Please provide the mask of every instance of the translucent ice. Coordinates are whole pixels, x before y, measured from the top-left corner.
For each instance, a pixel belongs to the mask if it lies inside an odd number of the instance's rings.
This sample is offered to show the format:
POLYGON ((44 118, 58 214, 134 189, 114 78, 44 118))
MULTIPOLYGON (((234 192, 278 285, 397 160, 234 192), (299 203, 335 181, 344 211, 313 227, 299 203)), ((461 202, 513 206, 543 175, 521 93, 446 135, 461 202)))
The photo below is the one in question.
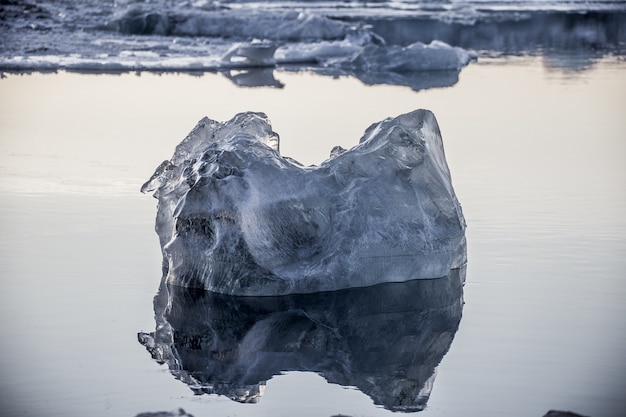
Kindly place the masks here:
POLYGON ((280 156, 278 135, 273 131, 266 116, 261 113, 240 113, 225 124, 204 118, 178 146, 172 158, 162 163, 142 189, 143 193, 153 191, 158 203, 156 224, 164 259, 164 281, 170 284, 236 295, 273 295, 324 291, 425 278, 442 277, 465 263, 465 221, 452 186, 439 129, 434 115, 426 110, 419 110, 370 125, 357 146, 347 151, 335 149, 329 159, 318 166, 304 167, 291 159, 280 156))

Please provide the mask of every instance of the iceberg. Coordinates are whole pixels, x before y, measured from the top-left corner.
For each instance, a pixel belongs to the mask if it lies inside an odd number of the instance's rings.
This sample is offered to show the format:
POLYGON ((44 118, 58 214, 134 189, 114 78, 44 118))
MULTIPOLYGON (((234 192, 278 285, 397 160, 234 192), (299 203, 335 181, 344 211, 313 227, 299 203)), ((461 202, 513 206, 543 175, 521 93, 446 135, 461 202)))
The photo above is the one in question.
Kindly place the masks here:
POLYGON ((370 397, 374 403, 392 411, 413 412, 425 409, 435 380, 437 367, 450 348, 461 319, 463 305, 462 294, 465 268, 452 270, 449 275, 438 279, 382 284, 378 286, 321 293, 272 297, 238 297, 162 284, 154 300, 156 331, 138 333, 138 340, 158 363, 166 365, 173 376, 187 385, 197 395, 209 394, 221 395, 241 403, 258 403, 266 391, 266 381, 284 372, 314 372, 331 383, 359 390, 370 397))
POLYGON ((429 110, 418 110, 370 125, 357 145, 349 150, 333 148, 330 158, 319 165, 306 167, 279 153, 279 138, 264 113, 243 112, 224 123, 204 118, 177 147, 171 159, 162 163, 142 188, 142 193, 153 192, 158 201, 156 228, 163 254, 164 283, 232 295, 265 296, 328 291, 394 282, 443 277, 466 263, 465 219, 453 189, 438 125, 434 116, 429 110))

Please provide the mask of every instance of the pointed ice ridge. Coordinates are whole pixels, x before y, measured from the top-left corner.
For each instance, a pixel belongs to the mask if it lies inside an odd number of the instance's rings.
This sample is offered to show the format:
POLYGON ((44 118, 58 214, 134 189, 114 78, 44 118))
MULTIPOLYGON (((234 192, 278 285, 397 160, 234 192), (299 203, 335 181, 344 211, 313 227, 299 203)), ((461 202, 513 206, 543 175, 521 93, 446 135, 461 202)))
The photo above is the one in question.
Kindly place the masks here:
POLYGON ((280 156, 278 136, 263 113, 240 113, 225 124, 204 118, 178 146, 170 161, 165 161, 142 188, 142 192, 153 192, 159 202, 156 223, 164 259, 164 281, 170 284, 236 295, 274 295, 324 291, 394 282, 442 277, 466 263, 465 220, 453 189, 437 121, 429 110, 417 110, 370 126, 356 147, 346 151, 335 151, 329 159, 318 166, 304 167, 291 159, 280 156))

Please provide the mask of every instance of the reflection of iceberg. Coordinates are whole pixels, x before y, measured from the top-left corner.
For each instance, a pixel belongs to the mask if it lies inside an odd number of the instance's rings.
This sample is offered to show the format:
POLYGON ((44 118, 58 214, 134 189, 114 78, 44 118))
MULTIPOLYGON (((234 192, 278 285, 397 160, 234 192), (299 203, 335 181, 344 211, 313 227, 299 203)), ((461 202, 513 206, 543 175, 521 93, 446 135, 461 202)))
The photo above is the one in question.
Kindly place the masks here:
POLYGON ((165 363, 176 378, 189 385, 196 394, 211 393, 224 395, 236 401, 255 402, 262 396, 266 381, 284 371, 309 371, 318 373, 331 383, 356 387, 372 398, 375 403, 393 411, 416 411, 424 408, 429 397, 437 366, 450 347, 461 318, 462 308, 462 283, 465 277, 465 268, 452 271, 447 277, 431 280, 419 280, 332 292, 278 297, 234 297, 162 284, 154 304, 157 327, 155 333, 139 333, 139 339, 159 363, 165 363))
POLYGON ((449 87, 457 83, 459 78, 459 70, 442 70, 440 71, 422 71, 400 72, 382 72, 354 71, 350 73, 365 84, 370 85, 397 85, 410 87, 412 90, 417 91, 432 88, 436 88, 449 87))
POLYGON ((282 88, 284 85, 274 77, 274 72, 273 68, 245 68, 243 69, 233 69, 220 71, 222 72, 220 73, 230 80, 238 86, 243 87, 271 87, 282 88))
POLYGON ((460 70, 463 66, 467 65, 474 55, 460 48, 451 46, 439 41, 434 41, 427 45, 419 42, 413 43, 405 47, 397 46, 380 46, 370 45, 366 47, 350 60, 342 65, 346 67, 366 71, 387 71, 400 73, 418 71, 451 70, 460 70))
POLYGON ((422 278, 442 277, 465 263, 465 221, 453 189, 438 126, 433 114, 426 110, 419 110, 371 125, 357 146, 348 151, 335 149, 331 158, 317 167, 305 167, 278 154, 278 134, 273 132, 265 115, 258 113, 242 113, 224 124, 204 118, 178 146, 171 160, 161 164, 152 177, 142 188, 143 192, 153 191, 159 201, 156 224, 163 252, 166 283, 236 295, 272 295, 326 291, 422 278))
POLYGON ((460 70, 477 57, 475 53, 434 40, 428 44, 416 42, 406 46, 388 45, 380 38, 371 33, 348 37, 341 41, 330 41, 313 43, 296 47, 286 45, 277 50, 277 64, 296 64, 313 63, 318 64, 314 71, 319 74, 334 76, 353 76, 370 85, 385 84, 407 86, 417 91, 422 89, 451 86, 457 82, 460 70))

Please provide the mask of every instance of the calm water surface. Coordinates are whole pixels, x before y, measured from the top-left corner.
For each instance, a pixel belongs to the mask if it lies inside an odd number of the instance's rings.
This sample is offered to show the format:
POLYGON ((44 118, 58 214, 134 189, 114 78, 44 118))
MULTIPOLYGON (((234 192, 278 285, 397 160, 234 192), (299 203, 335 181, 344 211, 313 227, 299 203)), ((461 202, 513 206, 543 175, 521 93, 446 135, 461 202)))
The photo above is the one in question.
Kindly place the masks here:
POLYGON ((220 75, 89 75, 72 73, 15 75, 0 80, 0 315, 4 332, 0 342, 0 401, 3 415, 45 416, 124 415, 181 408, 197 416, 332 416, 391 416, 359 390, 328 383, 313 372, 289 372, 268 380, 259 404, 241 404, 217 395, 196 395, 163 365, 158 365, 137 341, 137 331, 155 331, 153 300, 160 280, 160 251, 154 230, 155 200, 138 192, 140 186, 203 115, 223 121, 244 110, 266 111, 281 139, 281 152, 308 164, 322 162, 333 145, 353 146, 370 123, 418 108, 432 109, 439 120, 454 185, 468 223, 469 260, 463 317, 450 349, 440 364, 424 416, 540 416, 551 408, 566 409, 597 417, 618 415, 626 404, 626 284, 622 276, 626 265, 626 170, 622 161, 626 153, 626 63, 607 58, 582 70, 532 58, 485 60, 467 67, 454 87, 415 92, 403 87, 366 86, 353 79, 280 72, 274 74, 286 87, 239 88, 220 75))

